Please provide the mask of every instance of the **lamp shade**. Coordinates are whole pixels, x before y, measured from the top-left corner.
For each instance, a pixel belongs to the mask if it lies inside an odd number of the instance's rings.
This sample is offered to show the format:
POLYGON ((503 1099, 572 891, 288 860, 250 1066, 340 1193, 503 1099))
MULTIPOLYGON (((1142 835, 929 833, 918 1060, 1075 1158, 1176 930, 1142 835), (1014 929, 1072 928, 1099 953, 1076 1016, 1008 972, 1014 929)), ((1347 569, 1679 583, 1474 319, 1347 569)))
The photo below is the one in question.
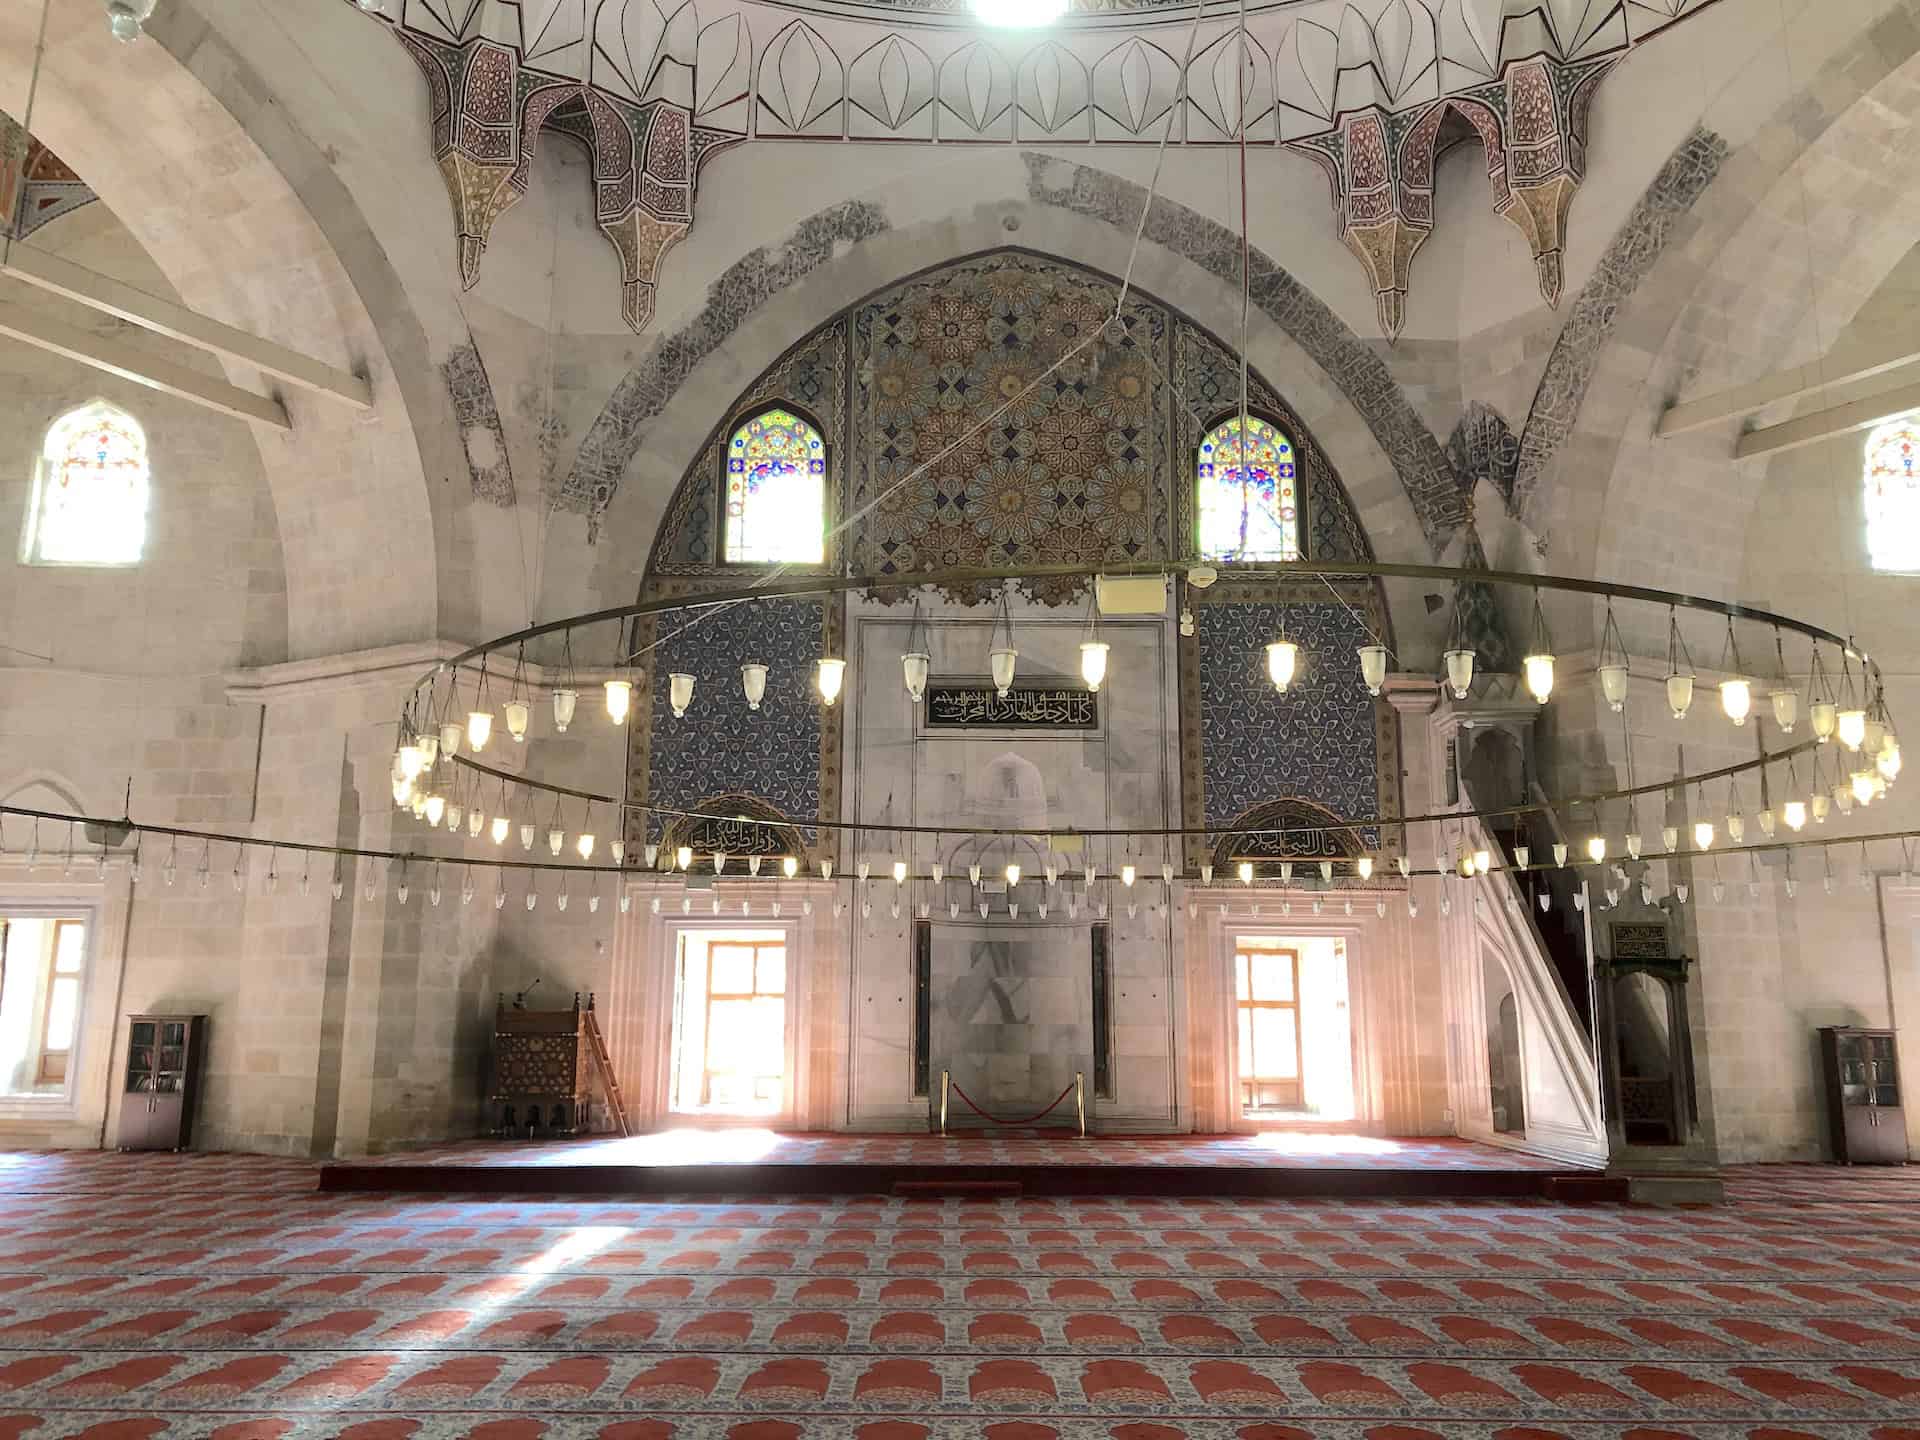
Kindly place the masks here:
POLYGON ((477 710, 468 713, 466 730, 469 747, 474 752, 482 751, 492 735, 493 719, 492 712, 477 710))
POLYGON ((1080 665, 1082 677, 1090 692, 1098 692, 1106 677, 1110 647, 1107 642, 1095 640, 1081 642, 1080 648, 1080 665))
POLYGON ((1487 848, 1481 847, 1475 849, 1472 856, 1474 870, 1483 876, 1491 871, 1491 851, 1487 848))
POLYGON ((614 863, 618 865, 624 863, 625 847, 625 842, 619 839, 615 839, 610 842, 610 852, 614 863))
POLYGON ((591 858, 595 847, 596 838, 592 833, 584 832, 577 836, 575 844, 577 852, 583 859, 591 858))
POLYGON ((896 885, 904 882, 907 877, 907 866, 904 861, 896 860, 892 866, 892 877, 896 885))
POLYGON ((675 863, 682 872, 688 871, 691 865, 693 853, 691 847, 686 845, 682 845, 677 848, 675 855, 675 863))
POLYGON ((1783 733, 1792 733, 1797 723, 1799 715, 1799 696, 1794 690, 1784 688, 1773 691, 1770 698, 1773 716, 1776 724, 1783 733))
POLYGON ((446 805, 444 797, 438 794, 432 794, 427 797, 423 807, 423 815, 429 825, 438 826, 444 817, 446 805))
POLYGON ((1476 652, 1471 649, 1452 649, 1445 652, 1445 665, 1447 680, 1456 700, 1464 700, 1469 694, 1474 674, 1476 652))
POLYGON ((1661 836, 1665 853, 1672 854, 1677 853, 1679 848, 1679 830, 1677 826, 1671 825, 1662 826, 1661 836))
POLYGON ((1368 856, 1360 856, 1356 862, 1356 872, 1362 881, 1370 879, 1373 872, 1374 864, 1372 857, 1368 856))
POLYGON ((1516 866, 1523 869, 1527 868, 1530 862, 1530 847, 1523 845, 1514 846, 1514 862, 1516 866))
POLYGON ((742 665, 741 670, 743 692, 750 710, 757 711, 761 708, 766 688, 768 668, 765 664, 757 662, 747 662, 742 665))
POLYGON ((1744 842, 1745 832, 1745 820, 1742 814, 1736 811, 1727 815, 1726 824, 1729 841, 1735 844, 1740 844, 1744 842))
POLYGON ((457 722, 450 721, 440 725, 439 736, 441 753, 450 758, 457 755, 464 735, 464 728, 457 722))
POLYGON ((691 674, 683 672, 672 672, 669 677, 669 699, 673 715, 677 718, 683 718, 690 704, 695 686, 695 677, 691 674))
POLYGON ((917 703, 923 699, 930 671, 930 655, 924 652, 908 652, 902 656, 903 672, 906 689, 913 701, 917 703))
POLYGON ((1001 699, 1006 699, 1014 683, 1018 650, 1010 646, 996 647, 990 653, 992 678, 1001 699))
POLYGON ((531 851, 537 834, 536 827, 533 823, 523 822, 518 828, 519 839, 524 850, 531 851))
POLYGON ((1674 719, 1684 719, 1691 705, 1695 686, 1694 675, 1674 673, 1667 678, 1666 689, 1669 706, 1674 719))
POLYGON ((1384 684, 1388 655, 1386 647, 1378 645, 1358 647, 1363 682, 1371 695, 1378 697, 1384 684))
POLYGON ((1874 772, 1868 769, 1853 771, 1850 778, 1850 787, 1853 798, 1862 806, 1870 804, 1875 797, 1874 772))
POLYGON ((1130 887, 1134 886, 1137 876, 1137 868, 1131 863, 1122 866, 1120 874, 1123 885, 1130 887))
POLYGON ((1641 858, 1642 848, 1642 836, 1636 831, 1628 831, 1624 837, 1625 845, 1630 858, 1637 861, 1641 858))
POLYGON ((1808 807, 1815 824, 1824 824, 1831 810, 1831 798, 1825 791, 1816 791, 1809 796, 1808 807))
POLYGON ((1721 682, 1719 687, 1723 712, 1736 727, 1744 726, 1752 708, 1752 692, 1750 682, 1744 678, 1736 677, 1721 682))
POLYGON ((1009 886, 1017 886, 1020 880, 1022 872, 1021 866, 1016 863, 1009 863, 1005 869, 1005 878, 1009 886))
POLYGON ((1807 804, 1799 800, 1788 800, 1781 806, 1781 819, 1791 831, 1797 832, 1803 829, 1807 822, 1807 804))
POLYGON ((530 706, 523 700, 513 700, 505 703, 504 710, 507 727, 512 739, 517 743, 524 743, 530 720, 530 706))
POLYGON ((1561 842, 1557 842, 1552 846, 1556 866, 1565 867, 1568 853, 1568 846, 1561 842))
POLYGON ((792 879, 798 874, 798 862, 796 857, 789 855, 782 858, 782 873, 785 878, 792 879))
POLYGON ((1693 838, 1697 849, 1703 852, 1711 848, 1715 834, 1715 828, 1711 821, 1703 819, 1696 822, 1693 827, 1693 838))
POLYGON ((411 741, 399 747, 398 756, 398 769, 400 777, 408 781, 414 780, 420 773, 426 764, 423 749, 411 741))
POLYGON ((1285 693, 1297 674, 1298 646, 1293 641, 1281 640, 1267 644, 1266 649, 1268 675, 1277 692, 1285 693))
POLYGON ((1591 860, 1596 864, 1602 863, 1606 855, 1607 843, 1604 836, 1594 835, 1587 841, 1587 852, 1591 860))
MULTIPOLYGON (((1878 755, 1887 733, 1886 727, 1883 723, 1869 715, 1865 720, 1863 747, 1869 755, 1878 755)), ((427 763, 432 764, 432 755, 430 750, 427 754, 427 763)))
POLYGON ((1810 722, 1817 739, 1824 744, 1833 737, 1837 730, 1838 714, 1837 707, 1832 701, 1816 700, 1810 706, 1810 722))
POLYGON ((565 733, 571 724, 576 714, 578 699, 578 692, 571 688, 556 688, 552 693, 552 706, 556 733, 565 733))
POLYGON ((604 682, 605 707, 609 718, 616 725, 625 723, 630 712, 633 687, 631 681, 617 679, 604 682))
POLYGON ((565 839, 564 831, 556 826, 548 829, 547 840, 551 856, 558 857, 564 845, 565 839))
POLYGON ((1756 818, 1764 838, 1770 840, 1775 836, 1777 827, 1777 818, 1772 810, 1765 810, 1758 812, 1756 818))
POLYGON ((1604 697, 1612 710, 1617 713, 1623 710, 1627 698, 1629 685, 1629 670, 1625 664, 1604 664, 1598 667, 1598 673, 1604 697))
POLYGON ((1238 877, 1243 885, 1251 885, 1254 877, 1254 864, 1250 861, 1241 861, 1238 866, 1238 877))
POLYGON ((469 837, 477 840, 488 823, 486 817, 480 809, 476 807, 469 810, 466 817, 466 824, 469 837))
POLYGON ((1525 656, 1523 663, 1526 687, 1537 703, 1545 704, 1551 696, 1555 675, 1555 656, 1543 653, 1525 656))
POLYGON ((1864 708, 1850 708, 1838 711, 1836 732, 1840 741, 1851 750, 1858 751, 1865 742, 1867 720, 1864 708))
POLYGON ((828 706, 835 704, 842 690, 846 663, 843 658, 821 657, 816 661, 816 686, 823 703, 828 706))
POLYGON ((494 844, 503 845, 511 829, 511 823, 507 816, 497 815, 492 819, 489 831, 490 837, 494 844))

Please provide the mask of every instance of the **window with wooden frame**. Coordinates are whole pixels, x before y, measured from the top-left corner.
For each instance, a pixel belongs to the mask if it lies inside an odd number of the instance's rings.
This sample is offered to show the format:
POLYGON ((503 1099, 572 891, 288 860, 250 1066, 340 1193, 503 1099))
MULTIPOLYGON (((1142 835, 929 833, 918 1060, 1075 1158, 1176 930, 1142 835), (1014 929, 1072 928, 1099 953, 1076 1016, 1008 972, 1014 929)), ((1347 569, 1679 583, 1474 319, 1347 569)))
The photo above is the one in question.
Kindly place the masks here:
POLYGON ((784 1084, 786 946, 784 941, 746 941, 715 939, 709 947, 701 1104, 721 1108, 757 1109, 778 1108, 784 1084))
POLYGON ((1243 939, 1236 944, 1234 958, 1238 1029, 1238 1074, 1243 1112, 1299 1109, 1303 1102, 1298 950, 1279 944, 1243 939))
POLYGON ((86 948, 86 926, 80 920, 56 920, 47 972, 37 1080, 40 1085, 64 1085, 78 1026, 81 978, 86 948))
POLYGON ((48 915, 0 912, 0 1096, 47 1096, 63 1091, 69 1080, 72 1056, 82 1022, 89 919, 74 915, 48 915))

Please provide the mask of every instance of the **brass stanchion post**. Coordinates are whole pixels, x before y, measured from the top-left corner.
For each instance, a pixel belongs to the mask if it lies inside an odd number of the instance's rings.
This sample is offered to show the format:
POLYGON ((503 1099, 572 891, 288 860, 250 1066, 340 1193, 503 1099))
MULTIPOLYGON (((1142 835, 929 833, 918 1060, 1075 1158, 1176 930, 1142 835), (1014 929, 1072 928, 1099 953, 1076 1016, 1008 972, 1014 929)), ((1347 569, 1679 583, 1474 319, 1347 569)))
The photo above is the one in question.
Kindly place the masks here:
POLYGON ((1084 1073, 1076 1070, 1075 1081, 1076 1105, 1078 1116, 1079 1137, 1084 1140, 1087 1136, 1085 1098, 1084 1091, 1084 1073))
POLYGON ((939 1133, 944 1138, 947 1134, 948 1100, 950 1076, 950 1071, 943 1069, 942 1073, 940 1106, 939 1133))

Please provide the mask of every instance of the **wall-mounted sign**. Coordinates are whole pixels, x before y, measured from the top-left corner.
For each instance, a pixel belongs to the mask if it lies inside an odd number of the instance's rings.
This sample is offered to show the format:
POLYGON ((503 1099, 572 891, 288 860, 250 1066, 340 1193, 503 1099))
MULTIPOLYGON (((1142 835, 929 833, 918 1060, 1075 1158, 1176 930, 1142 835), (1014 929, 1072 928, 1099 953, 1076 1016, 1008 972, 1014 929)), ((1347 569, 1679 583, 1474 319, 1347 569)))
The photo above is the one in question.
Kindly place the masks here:
POLYGON ((993 686, 934 682, 928 685, 925 696, 927 728, 1018 728, 1044 730, 1095 730, 1098 725, 1097 698, 1093 693, 1076 689, 1014 687, 1003 700, 993 686))

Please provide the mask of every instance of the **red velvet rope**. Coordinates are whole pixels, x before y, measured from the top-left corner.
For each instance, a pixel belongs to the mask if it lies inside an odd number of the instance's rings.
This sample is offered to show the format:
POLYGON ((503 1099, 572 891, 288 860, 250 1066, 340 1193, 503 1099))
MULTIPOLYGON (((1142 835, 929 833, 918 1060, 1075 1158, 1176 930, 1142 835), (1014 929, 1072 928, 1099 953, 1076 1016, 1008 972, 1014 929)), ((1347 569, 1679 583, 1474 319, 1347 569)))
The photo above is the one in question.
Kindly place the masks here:
POLYGON ((977 1113, 993 1124, 1005 1126, 1026 1126, 1044 1118, 1060 1105, 1074 1090, 1074 1083, 1069 1083, 1055 1100, 1035 1115, 1021 1119, 1003 1119, 992 1115, 985 1111, 955 1082, 949 1080, 950 1089, 977 1113))

